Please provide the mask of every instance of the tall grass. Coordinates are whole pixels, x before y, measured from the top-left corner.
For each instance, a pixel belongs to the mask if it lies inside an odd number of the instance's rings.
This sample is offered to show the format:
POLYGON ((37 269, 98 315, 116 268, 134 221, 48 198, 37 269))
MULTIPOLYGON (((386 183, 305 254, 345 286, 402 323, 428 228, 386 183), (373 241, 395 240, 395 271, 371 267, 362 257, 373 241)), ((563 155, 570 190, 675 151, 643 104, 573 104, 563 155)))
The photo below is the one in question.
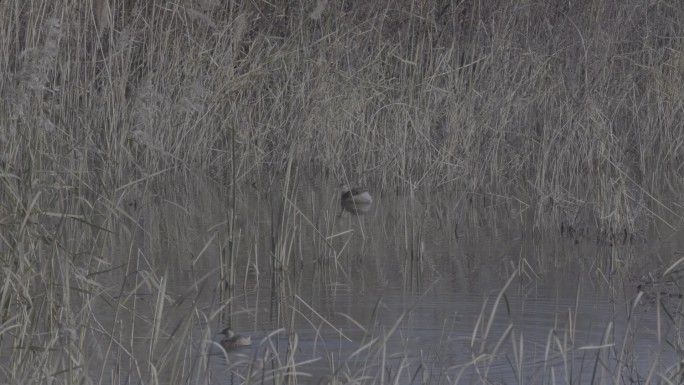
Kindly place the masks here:
POLYGON ((165 168, 221 175, 224 169, 234 167, 240 180, 256 181, 259 175, 284 172, 290 154, 296 163, 313 172, 328 170, 341 180, 361 178, 390 186, 455 189, 498 197, 521 197, 531 205, 551 198, 564 221, 576 220, 574 210, 588 205, 607 227, 635 229, 635 215, 655 209, 660 191, 680 191, 682 142, 678 88, 682 5, 678 4, 588 4, 506 2, 493 5, 460 3, 447 5, 410 1, 387 4, 324 3, 283 6, 245 2, 223 7, 212 1, 177 4, 99 0, 91 3, 10 1, 3 3, 2 51, 3 134, 0 139, 3 167, 15 174, 56 169, 69 184, 85 183, 95 190, 165 168))
MULTIPOLYGON (((617 234, 639 234, 650 220, 675 229, 682 212, 665 197, 681 195, 683 146, 681 97, 684 5, 674 1, 621 3, 601 2, 464 2, 444 5, 410 0, 388 3, 329 2, 301 3, 187 1, 181 2, 110 0, 78 1, 7 0, 0 3, 0 229, 3 280, 0 293, 0 347, 11 355, 1 369, 9 383, 109 383, 135 378, 145 382, 191 382, 186 356, 211 333, 207 325, 239 315, 237 263, 242 246, 238 212, 238 188, 252 184, 263 190, 276 180, 286 182, 274 204, 269 259, 273 271, 295 270, 299 229, 312 228, 319 257, 321 282, 338 273, 348 274, 332 241, 342 235, 332 217, 308 218, 296 205, 296 188, 303 175, 330 175, 341 182, 366 182, 382 192, 445 192, 477 206, 502 205, 524 216, 528 207, 537 228, 562 228, 574 237, 586 226, 613 244, 617 234), (201 239, 200 253, 187 262, 190 272, 199 263, 220 254, 219 310, 206 313, 196 305, 209 289, 208 275, 197 277, 181 301, 173 301, 167 283, 171 272, 162 260, 170 251, 159 238, 173 239, 161 213, 150 210, 160 185, 179 175, 223 178, 228 233, 201 239), (188 307, 175 325, 164 316, 168 306, 188 307), (91 310, 104 303, 112 308, 104 319, 91 310), (109 255, 123 238, 128 242, 125 254, 109 255), (155 216, 156 231, 147 231, 145 221, 155 216), (108 363, 94 374, 93 361, 108 363), (205 330, 203 337, 195 336, 198 321, 205 330), (216 238, 220 251, 212 254, 216 238)), ((417 381, 431 361, 416 370, 407 358, 388 370, 387 336, 398 333, 394 326, 370 337, 354 357, 366 357, 360 369, 329 355, 336 382, 417 381)), ((403 211, 405 264, 409 283, 422 273, 427 213, 412 218, 403 211)), ((283 362, 274 348, 271 371, 260 376, 277 382, 296 377, 298 337, 292 332, 297 307, 282 306, 277 315, 287 334, 288 354, 283 362)), ((493 345, 498 349, 509 341, 514 347, 513 364, 523 382, 524 339, 512 330, 493 345)), ((611 346, 608 326, 605 340, 596 348, 596 378, 608 376, 600 370, 607 346, 617 355, 630 355, 611 346)), ((550 333, 548 351, 564 360, 573 347, 550 333)), ((472 363, 486 380, 490 352, 475 349, 472 363)), ((285 302, 298 297, 285 278, 273 283, 285 302)), ((445 210, 442 221, 458 237, 453 211, 445 210)), ((657 373, 676 383, 679 367, 657 373)))

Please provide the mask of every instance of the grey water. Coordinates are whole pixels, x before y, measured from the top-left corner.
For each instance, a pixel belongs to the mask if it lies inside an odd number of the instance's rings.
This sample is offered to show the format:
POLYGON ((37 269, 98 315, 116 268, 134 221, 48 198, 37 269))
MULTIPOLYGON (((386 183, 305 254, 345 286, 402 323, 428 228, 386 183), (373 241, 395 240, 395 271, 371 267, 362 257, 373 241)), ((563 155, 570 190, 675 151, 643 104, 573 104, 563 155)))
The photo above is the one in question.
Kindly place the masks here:
MULTIPOLYGON (((107 329, 125 328, 127 320, 153 316, 160 299, 139 289, 150 276, 164 281, 164 332, 172 337, 181 325, 191 324, 187 374, 188 382, 215 383, 262 383, 254 374, 277 376, 273 362, 292 366, 287 374, 300 383, 403 383, 589 383, 604 375, 605 380, 646 377, 654 364, 661 368, 676 364, 678 358, 669 341, 679 340, 665 310, 645 297, 636 302, 638 283, 646 276, 665 269, 674 259, 673 250, 682 250, 681 237, 609 244, 561 236, 559 231, 534 231, 532 209, 507 205, 504 214, 493 200, 491 206, 449 193, 425 194, 375 190, 373 208, 366 216, 340 215, 339 196, 335 182, 300 182, 293 188, 277 184, 267 189, 242 185, 234 194, 209 181, 171 183, 169 190, 128 196, 124 202, 128 216, 122 219, 110 248, 111 257, 136 266, 127 273, 115 271, 97 276, 109 299, 94 311, 107 329), (217 334, 227 323, 239 333, 252 336, 252 346, 223 354, 217 334), (230 299, 221 296, 220 255, 234 252, 233 287, 230 299), (114 316, 109 302, 131 295, 141 297, 131 314, 114 316), (638 266, 633 272, 616 274, 627 263, 638 266), (619 365, 623 351, 630 351, 630 362, 619 365)), ((133 334, 143 341, 149 333, 139 320, 133 334)), ((676 313, 681 305, 673 301, 668 310, 676 313)))

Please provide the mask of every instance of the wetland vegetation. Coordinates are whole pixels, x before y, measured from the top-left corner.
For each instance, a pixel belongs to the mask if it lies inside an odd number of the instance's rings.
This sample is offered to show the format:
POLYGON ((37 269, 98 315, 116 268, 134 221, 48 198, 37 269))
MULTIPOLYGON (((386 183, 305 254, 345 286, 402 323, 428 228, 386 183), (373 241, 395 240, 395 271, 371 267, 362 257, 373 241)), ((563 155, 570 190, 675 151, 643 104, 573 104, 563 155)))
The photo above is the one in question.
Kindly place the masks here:
POLYGON ((186 383, 454 384, 467 383, 681 383, 684 375, 681 285, 684 141, 682 90, 684 69, 684 6, 681 2, 529 1, 262 2, 256 1, 7 0, 0 3, 0 261, 0 382, 21 384, 186 383), (341 218, 339 185, 368 187, 373 206, 350 206, 341 218), (249 339, 252 345, 226 352, 217 333, 228 328, 249 339))

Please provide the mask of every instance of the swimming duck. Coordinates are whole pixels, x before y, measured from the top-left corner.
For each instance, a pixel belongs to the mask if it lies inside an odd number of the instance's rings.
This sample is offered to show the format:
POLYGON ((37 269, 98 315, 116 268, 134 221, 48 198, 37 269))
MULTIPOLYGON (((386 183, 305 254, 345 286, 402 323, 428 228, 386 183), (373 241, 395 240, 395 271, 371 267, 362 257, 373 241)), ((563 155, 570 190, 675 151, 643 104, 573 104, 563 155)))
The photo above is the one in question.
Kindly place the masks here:
POLYGON ((220 341, 220 345, 227 350, 232 350, 236 349, 240 347, 250 346, 252 343, 251 336, 243 336, 236 334, 231 328, 226 328, 219 333, 226 336, 220 341))
POLYGON ((357 187, 351 188, 349 186, 343 185, 341 191, 342 192, 341 199, 341 203, 342 211, 340 215, 342 215, 343 211, 345 210, 355 215, 365 214, 365 213, 369 212, 373 201, 370 193, 365 189, 357 187))

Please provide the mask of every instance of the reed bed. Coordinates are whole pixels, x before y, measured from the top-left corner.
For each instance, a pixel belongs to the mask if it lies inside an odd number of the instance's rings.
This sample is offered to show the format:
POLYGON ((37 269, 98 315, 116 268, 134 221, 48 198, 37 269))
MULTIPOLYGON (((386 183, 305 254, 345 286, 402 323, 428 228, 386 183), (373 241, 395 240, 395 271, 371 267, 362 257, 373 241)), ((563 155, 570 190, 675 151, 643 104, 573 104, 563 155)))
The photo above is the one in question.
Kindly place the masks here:
MULTIPOLYGON (((639 231, 639 218, 674 208, 661 194, 681 192, 681 109, 677 107, 678 89, 682 6, 678 3, 640 4, 587 4, 507 2, 487 5, 453 4, 443 6, 406 0, 391 4, 306 4, 276 6, 243 2, 224 7, 211 1, 176 4, 99 0, 89 3, 8 1, 3 4, 2 41, 3 134, 0 138, 3 170, 30 182, 51 176, 66 185, 90 188, 100 195, 107 188, 164 170, 234 176, 238 181, 255 182, 259 176, 284 173, 289 160, 310 173, 330 172, 340 180, 366 180, 387 188, 442 190, 474 193, 494 199, 519 199, 531 206, 551 205, 556 225, 563 221, 582 226, 595 217, 607 228, 639 231), (594 215, 588 219, 576 213, 584 209, 594 215)), ((672 224, 677 215, 659 219, 672 224)))
MULTIPOLYGON (((422 291, 424 273, 434 270, 424 246, 435 239, 427 217, 436 215, 451 246, 464 227, 518 219, 522 235, 560 233, 576 243, 591 239, 612 247, 646 239, 648 229, 672 234, 681 227, 682 159, 683 144, 681 98, 684 6, 680 2, 630 3, 552 1, 439 4, 406 0, 386 4, 341 2, 255 2, 94 0, 89 2, 8 0, 0 3, 0 238, 2 281, 0 292, 0 378, 7 383, 219 383, 208 355, 214 326, 251 320, 255 331, 260 320, 244 299, 251 283, 269 280, 273 293, 270 311, 280 329, 263 333, 255 355, 232 356, 224 368, 233 383, 297 383, 315 375, 325 384, 494 382, 489 371, 505 357, 518 383, 575 382, 590 370, 590 383, 681 383, 681 340, 659 336, 659 350, 677 358, 673 364, 654 356, 645 375, 628 345, 635 332, 629 327, 618 340, 610 323, 601 339, 585 345, 574 340, 573 311, 550 335, 540 362, 525 354, 529 346, 512 321, 505 334, 493 336, 488 326, 495 313, 503 311, 508 281, 490 309, 484 306, 470 343, 471 357, 466 362, 449 360, 454 327, 445 325, 443 345, 417 353, 404 333, 410 309, 388 326, 346 315, 358 338, 353 339, 302 296, 301 283, 291 281, 309 261, 314 261, 316 293, 324 296, 353 275, 355 261, 373 252, 372 234, 360 218, 347 219, 351 231, 338 225, 335 201, 312 202, 313 210, 303 210, 301 187, 308 179, 367 184, 399 208, 382 226, 396 253, 405 286, 422 291), (187 222, 197 187, 187 182, 206 177, 216 181, 224 212, 206 211, 209 230, 179 231, 169 223, 184 223, 191 229, 206 229, 205 223, 187 222), (338 332, 339 341, 360 343, 352 355, 343 358, 318 335, 324 327, 338 332), (271 204, 270 219, 240 210, 246 196, 271 204), (412 199, 419 193, 448 195, 450 206, 412 199), (317 337, 303 348, 297 326, 304 320, 317 337), (326 374, 309 372, 309 364, 324 359, 330 367, 326 374), (165 185, 180 186, 174 199, 165 198, 165 185), (185 283, 182 293, 169 286, 169 281, 185 283), (577 355, 588 357, 578 368, 577 355)), ((657 299, 653 302, 664 329, 680 331, 681 315, 657 299)), ((531 267, 544 265, 519 258, 510 279, 537 276, 531 267)), ((629 270, 618 257, 609 259, 608 275, 629 270)))

